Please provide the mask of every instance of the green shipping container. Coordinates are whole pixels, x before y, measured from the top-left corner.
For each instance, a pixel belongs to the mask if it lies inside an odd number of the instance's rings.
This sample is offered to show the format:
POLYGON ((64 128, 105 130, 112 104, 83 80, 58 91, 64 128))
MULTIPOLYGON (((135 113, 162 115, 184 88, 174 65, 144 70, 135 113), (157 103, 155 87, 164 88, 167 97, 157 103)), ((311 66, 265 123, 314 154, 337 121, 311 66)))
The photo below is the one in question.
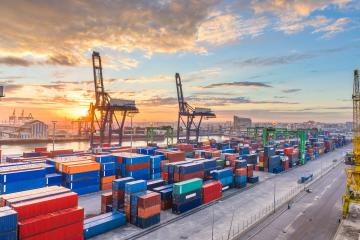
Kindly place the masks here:
POLYGON ((224 167, 225 165, 225 161, 221 159, 217 159, 219 160, 216 160, 217 164, 217 166, 224 167))
POLYGON ((177 195, 181 194, 185 194, 192 191, 202 188, 203 182, 203 180, 199 178, 196 178, 181 182, 173 184, 173 194, 177 195))

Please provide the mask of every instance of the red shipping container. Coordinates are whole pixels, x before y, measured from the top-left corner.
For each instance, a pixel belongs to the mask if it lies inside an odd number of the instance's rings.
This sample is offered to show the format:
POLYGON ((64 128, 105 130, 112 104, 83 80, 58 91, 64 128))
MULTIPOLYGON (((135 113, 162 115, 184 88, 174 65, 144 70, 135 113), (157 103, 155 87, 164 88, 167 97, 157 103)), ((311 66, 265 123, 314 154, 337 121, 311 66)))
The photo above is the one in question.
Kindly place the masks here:
POLYGON ((35 148, 35 152, 47 152, 47 148, 45 147, 37 147, 39 148, 35 148))
POLYGON ((145 163, 131 164, 127 164, 126 166, 126 170, 128 171, 132 171, 144 169, 149 169, 150 167, 150 162, 143 162, 145 163))
POLYGON ((248 165, 247 170, 247 177, 252 177, 253 175, 253 167, 251 164, 250 168, 248 165))
POLYGON ((235 176, 247 176, 247 168, 237 168, 239 169, 235 169, 235 176))
POLYGON ((161 201, 161 196, 160 194, 155 192, 151 192, 149 191, 146 195, 138 197, 138 207, 141 208, 148 208, 156 205, 160 205, 161 201))
MULTIPOLYGON (((174 178, 175 181, 182 181, 189 180, 195 178, 204 178, 204 172, 202 171, 200 171, 198 172, 186 174, 180 174, 178 175, 178 179, 176 179, 174 178)), ((174 177, 176 176, 175 174, 174 177)))
POLYGON ((48 197, 17 203, 10 206, 18 213, 18 221, 20 221, 37 216, 57 211, 69 208, 73 208, 77 206, 78 202, 78 194, 71 192, 70 193, 66 193, 48 197))
POLYGON ((163 180, 168 180, 168 173, 166 172, 161 172, 161 176, 163 180))
POLYGON ((110 204, 112 204, 113 200, 113 196, 112 192, 108 192, 110 193, 105 193, 101 194, 101 211, 102 213, 106 213, 106 206, 110 204))
POLYGON ((201 146, 201 148, 202 150, 211 149, 211 146, 209 145, 205 145, 201 146))
POLYGON ((173 162, 184 161, 186 157, 185 156, 185 152, 179 151, 174 151, 172 152, 165 152, 166 159, 170 161, 168 162, 173 162))
POLYGON ((83 221, 79 221, 79 222, 73 224, 67 225, 63 227, 54 229, 50 231, 46 232, 23 239, 26 240, 56 240, 76 240, 83 239, 83 221))
POLYGON ((290 148, 284 148, 284 154, 287 155, 292 155, 294 151, 294 148, 292 147, 288 147, 290 148))
POLYGON ((217 182, 213 182, 206 184, 204 184, 202 188, 203 202, 204 204, 220 198, 221 198, 222 194, 222 186, 221 182, 215 181, 217 182))
POLYGON ((18 228, 19 238, 21 239, 42 233, 47 232, 53 229, 75 223, 80 222, 84 220, 84 209, 80 207, 72 208, 59 211, 39 216, 22 221, 18 222, 18 228))

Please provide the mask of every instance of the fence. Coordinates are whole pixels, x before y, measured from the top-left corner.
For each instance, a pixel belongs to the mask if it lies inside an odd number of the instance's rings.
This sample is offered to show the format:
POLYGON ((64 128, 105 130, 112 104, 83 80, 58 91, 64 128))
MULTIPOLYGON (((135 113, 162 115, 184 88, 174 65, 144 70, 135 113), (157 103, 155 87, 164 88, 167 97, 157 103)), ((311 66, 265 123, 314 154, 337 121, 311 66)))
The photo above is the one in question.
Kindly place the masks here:
MULTIPOLYGON (((268 201, 268 204, 255 213, 244 217, 244 212, 239 210, 233 209, 233 212, 229 228, 224 230, 221 235, 214 238, 214 235, 212 231, 212 239, 223 240, 237 239, 243 233, 251 227, 258 223, 267 217, 276 212, 276 210, 283 206, 287 203, 289 203, 300 193, 304 191, 313 183, 339 164, 341 161, 327 163, 325 160, 325 164, 319 169, 313 173, 313 177, 311 181, 303 184, 299 184, 291 188, 290 190, 278 197, 274 193, 274 197, 273 201, 268 201), (235 220, 240 218, 242 220, 235 220)), ((276 192, 275 187, 274 188, 274 192, 276 192)))

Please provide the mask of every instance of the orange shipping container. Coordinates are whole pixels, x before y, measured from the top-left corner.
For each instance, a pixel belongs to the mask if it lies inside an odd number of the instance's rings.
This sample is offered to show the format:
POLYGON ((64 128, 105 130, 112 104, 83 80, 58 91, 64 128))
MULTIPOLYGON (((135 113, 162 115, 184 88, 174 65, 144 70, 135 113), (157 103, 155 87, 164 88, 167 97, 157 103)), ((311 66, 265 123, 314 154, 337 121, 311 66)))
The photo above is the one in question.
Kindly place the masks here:
POLYGON ((115 176, 110 176, 106 177, 102 177, 100 181, 101 181, 101 184, 110 183, 112 183, 113 180, 115 180, 115 176))
POLYGON ((161 205, 160 204, 147 208, 138 208, 138 217, 144 218, 148 218, 155 215, 160 213, 161 209, 161 205))
POLYGON ((62 172, 64 172, 68 174, 73 174, 85 172, 94 171, 100 170, 100 164, 95 162, 91 162, 93 163, 88 163, 72 165, 63 165, 62 168, 62 172))

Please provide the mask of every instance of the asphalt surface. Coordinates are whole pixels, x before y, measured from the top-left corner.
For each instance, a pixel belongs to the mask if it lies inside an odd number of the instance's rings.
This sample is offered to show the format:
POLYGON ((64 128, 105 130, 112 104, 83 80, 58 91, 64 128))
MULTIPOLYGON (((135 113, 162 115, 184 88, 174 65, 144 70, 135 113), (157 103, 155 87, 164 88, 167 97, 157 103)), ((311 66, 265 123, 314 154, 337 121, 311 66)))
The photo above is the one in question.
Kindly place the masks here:
POLYGON ((295 200, 290 209, 281 210, 274 217, 270 217, 258 226, 242 236, 238 239, 265 240, 269 239, 286 240, 305 240, 309 239, 320 240, 325 240, 332 239, 336 233, 341 215, 342 200, 341 197, 345 190, 345 185, 346 177, 344 169, 345 164, 341 164, 310 186, 312 193, 304 193, 295 200))

